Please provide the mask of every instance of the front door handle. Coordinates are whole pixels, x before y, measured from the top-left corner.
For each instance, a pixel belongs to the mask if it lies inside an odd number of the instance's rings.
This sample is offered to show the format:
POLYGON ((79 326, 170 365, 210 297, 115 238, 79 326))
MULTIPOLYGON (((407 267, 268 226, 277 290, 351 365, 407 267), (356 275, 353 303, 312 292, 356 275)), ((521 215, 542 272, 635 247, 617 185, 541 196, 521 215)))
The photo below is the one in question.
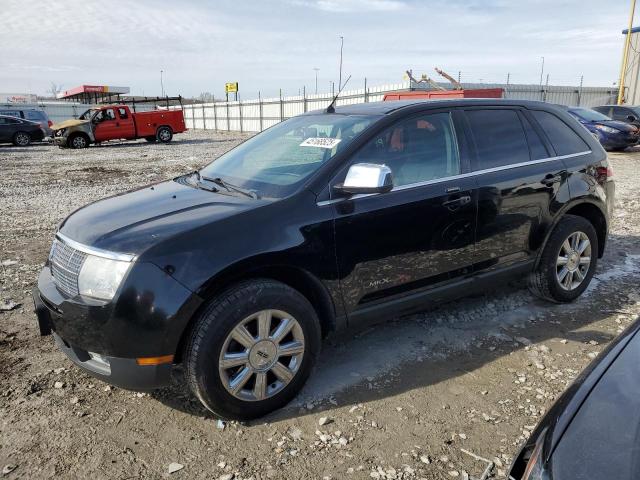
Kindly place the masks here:
POLYGON ((456 209, 467 204, 471 202, 471 197, 467 195, 453 199, 449 200, 448 200, 442 203, 442 206, 446 207, 452 210, 456 209))

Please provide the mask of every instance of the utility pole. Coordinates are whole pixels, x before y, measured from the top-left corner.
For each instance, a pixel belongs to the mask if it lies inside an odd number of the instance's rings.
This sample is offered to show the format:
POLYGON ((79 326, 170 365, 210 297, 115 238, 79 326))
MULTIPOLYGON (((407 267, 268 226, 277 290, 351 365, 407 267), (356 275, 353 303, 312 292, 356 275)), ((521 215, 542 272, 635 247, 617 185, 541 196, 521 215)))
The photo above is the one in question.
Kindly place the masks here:
POLYGON ((617 103, 619 105, 623 104, 624 98, 624 88, 627 65, 628 53, 630 45, 632 31, 636 0, 632 0, 631 5, 631 9, 629 19, 629 23, 626 35, 624 48, 623 53, 623 57, 620 76, 619 85, 619 89, 617 103))
POLYGON ((161 96, 163 97, 165 96, 163 82, 163 71, 161 68, 160 72, 160 76, 161 90, 161 96))
POLYGON ((340 60, 339 73, 339 77, 338 90, 340 91, 342 87, 342 81, 341 83, 342 74, 343 54, 343 46, 344 40, 343 36, 340 36, 341 43, 340 50, 340 60))
POLYGON ((544 70, 545 57, 543 56, 540 58, 542 59, 541 68, 540 79, 540 83, 539 81, 540 86, 542 86, 544 70))
POLYGON ((318 72, 320 69, 316 67, 313 68, 313 69, 315 72, 315 93, 317 96, 318 90, 318 72))

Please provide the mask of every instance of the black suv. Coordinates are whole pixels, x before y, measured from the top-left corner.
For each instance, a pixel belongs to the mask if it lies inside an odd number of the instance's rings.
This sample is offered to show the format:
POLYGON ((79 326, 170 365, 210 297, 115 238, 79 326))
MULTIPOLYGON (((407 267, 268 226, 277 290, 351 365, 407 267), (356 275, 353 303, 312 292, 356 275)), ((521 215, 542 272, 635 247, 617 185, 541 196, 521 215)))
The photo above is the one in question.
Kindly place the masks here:
POLYGON ((512 277, 528 275, 533 292, 553 302, 571 302, 586 289, 604 249, 615 190, 605 152, 597 141, 567 112, 544 103, 497 100, 456 100, 367 103, 308 113, 280 123, 242 143, 201 170, 167 181, 96 202, 74 212, 61 224, 34 295, 41 333, 54 332, 56 342, 71 360, 91 374, 113 384, 141 391, 168 384, 172 365, 183 362, 187 381, 195 394, 209 410, 226 417, 245 419, 260 416, 286 404, 304 384, 318 355, 322 337, 332 331, 427 308, 434 303, 489 288, 512 277))

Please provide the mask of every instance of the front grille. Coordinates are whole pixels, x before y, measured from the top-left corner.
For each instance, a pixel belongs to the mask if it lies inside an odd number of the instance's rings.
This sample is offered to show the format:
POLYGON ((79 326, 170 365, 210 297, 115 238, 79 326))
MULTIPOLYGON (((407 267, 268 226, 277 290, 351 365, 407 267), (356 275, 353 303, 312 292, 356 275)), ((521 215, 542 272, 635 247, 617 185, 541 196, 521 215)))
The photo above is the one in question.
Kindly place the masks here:
POLYGON ((73 248, 57 237, 53 242, 50 258, 51 271, 55 284, 60 291, 71 297, 77 296, 79 292, 78 285, 78 279, 79 273, 87 254, 73 248))

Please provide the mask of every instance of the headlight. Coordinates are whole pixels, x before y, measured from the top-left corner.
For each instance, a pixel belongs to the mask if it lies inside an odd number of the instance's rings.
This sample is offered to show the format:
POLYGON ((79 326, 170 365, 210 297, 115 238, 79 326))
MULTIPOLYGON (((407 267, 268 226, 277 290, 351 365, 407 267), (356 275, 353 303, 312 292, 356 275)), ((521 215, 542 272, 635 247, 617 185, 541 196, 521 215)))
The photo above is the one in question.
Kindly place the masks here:
POLYGON ((619 133, 620 131, 614 128, 603 125, 595 125, 595 128, 604 132, 611 134, 619 133))
POLYGON ((79 274, 78 281, 78 287, 80 295, 105 300, 111 300, 114 296, 124 277, 132 263, 99 257, 92 255, 88 255, 85 260, 79 274))
POLYGON ((544 469, 543 448, 546 431, 546 429, 539 437, 527 464, 521 480, 547 480, 550 478, 548 472, 544 469))

